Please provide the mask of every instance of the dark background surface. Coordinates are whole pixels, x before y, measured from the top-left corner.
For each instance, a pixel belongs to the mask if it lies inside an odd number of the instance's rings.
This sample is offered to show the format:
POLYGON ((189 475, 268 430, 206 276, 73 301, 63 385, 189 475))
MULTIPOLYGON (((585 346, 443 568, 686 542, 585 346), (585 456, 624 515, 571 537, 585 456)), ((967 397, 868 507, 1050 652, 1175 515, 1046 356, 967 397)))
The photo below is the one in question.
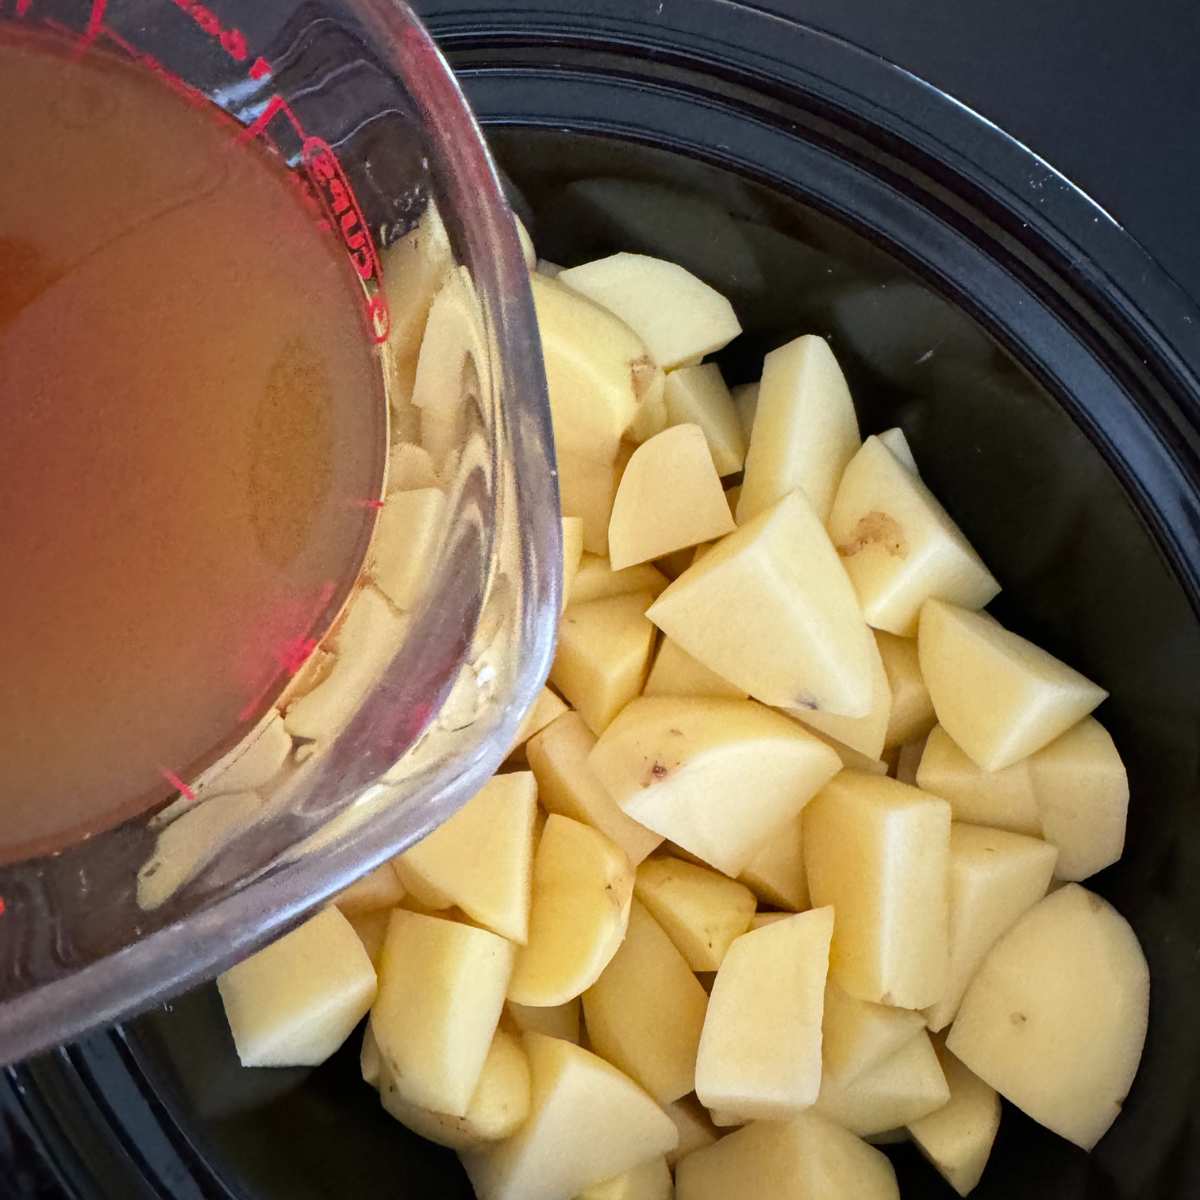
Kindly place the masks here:
MULTIPOLYGON (((936 0, 761 0, 752 7, 794 18, 873 51, 942 88, 1016 137, 1100 203, 1196 298, 1200 300, 1200 6, 1192 0, 936 0)), ((439 15, 521 7, 518 0, 411 0, 436 32, 439 15)), ((574 7, 587 12, 587 0, 576 0, 574 7)))
MULTIPOLYGON (((1191 0, 1149 0, 1137 6, 1111 0, 799 0, 769 0, 757 7, 804 21, 878 53, 944 89, 1018 138, 1090 195, 1134 235, 1182 286, 1200 301, 1200 97, 1196 84, 1200 62, 1200 7, 1191 0)), ((0 1074, 0 1200, 41 1200, 59 1196, 32 1153, 20 1101, 0 1074)), ((491 0, 419 0, 414 4, 436 30, 439 14, 487 8, 491 0)))

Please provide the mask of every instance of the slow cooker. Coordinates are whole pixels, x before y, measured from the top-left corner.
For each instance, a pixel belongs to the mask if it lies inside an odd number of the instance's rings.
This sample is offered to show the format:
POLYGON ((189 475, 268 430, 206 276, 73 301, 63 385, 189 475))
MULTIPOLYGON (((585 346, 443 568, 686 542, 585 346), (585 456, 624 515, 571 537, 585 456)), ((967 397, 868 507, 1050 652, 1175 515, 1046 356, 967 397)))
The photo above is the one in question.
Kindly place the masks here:
MULTIPOLYGON (((1132 234, 1032 150, 898 64, 802 22, 728 0, 594 0, 583 14, 561 0, 477 3, 426 6, 426 16, 462 80, 542 257, 566 265, 623 248, 679 260, 730 296, 748 333, 721 363, 732 383, 751 378, 763 351, 804 330, 827 336, 845 367, 866 430, 902 425, 931 484, 1005 585, 996 614, 1109 688, 1105 718, 1128 763, 1133 796, 1126 858, 1091 882, 1133 922, 1151 964, 1151 1029, 1138 1079, 1118 1122, 1089 1157, 1008 1108, 978 1200, 1152 1200, 1200 1195, 1200 1025, 1193 1008, 1200 989, 1200 490, 1200 305, 1132 234)), ((472 1196, 455 1158, 394 1124, 359 1080, 357 1051, 348 1048, 318 1070, 243 1071, 238 1065, 214 988, 204 987, 130 1022, 0 1075, 0 1196, 272 1200, 472 1196)), ((909 1146, 889 1147, 907 1200, 951 1194, 909 1146)))

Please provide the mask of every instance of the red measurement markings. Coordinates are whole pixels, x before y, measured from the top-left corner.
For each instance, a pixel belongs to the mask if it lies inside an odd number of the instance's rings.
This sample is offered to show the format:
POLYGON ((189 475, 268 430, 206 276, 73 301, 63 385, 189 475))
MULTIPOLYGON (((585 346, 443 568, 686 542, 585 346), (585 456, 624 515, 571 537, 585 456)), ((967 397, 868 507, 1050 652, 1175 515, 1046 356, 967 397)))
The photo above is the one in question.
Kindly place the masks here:
POLYGON ((249 76, 256 81, 261 80, 269 76, 272 72, 271 65, 261 55, 255 59, 248 72, 249 76))
POLYGON ((177 773, 166 768, 160 768, 160 772, 170 785, 174 788, 185 798, 190 801, 196 800, 196 794, 182 778, 177 773))
POLYGON ((366 313, 372 340, 376 345, 387 341, 390 324, 388 308, 382 289, 382 272, 379 260, 360 207, 343 169, 333 149, 322 138, 311 136, 305 139, 302 151, 302 162, 331 220, 339 232, 344 246, 363 284, 375 283, 376 289, 367 301, 366 313))
POLYGON ((200 91, 189 84, 183 78, 166 67, 153 56, 141 50, 108 25, 103 25, 100 31, 101 35, 127 54, 130 58, 153 73, 164 83, 194 106, 207 108, 211 107, 207 97, 200 91))
POLYGON ((365 509, 372 509, 376 510, 384 508, 385 503, 384 499, 358 499, 350 501, 351 507, 365 509))
POLYGON ((0 895, 0 917, 4 916, 7 910, 7 906, 4 898, 0 895))
POLYGON ((243 32, 237 27, 224 25, 214 12, 203 5, 190 0, 172 0, 175 6, 190 17, 199 29, 217 42, 232 60, 240 63, 246 61, 249 55, 247 40, 243 32))
POLYGON ((29 12, 32 5, 32 0, 17 0, 15 14, 18 17, 25 17, 29 12))

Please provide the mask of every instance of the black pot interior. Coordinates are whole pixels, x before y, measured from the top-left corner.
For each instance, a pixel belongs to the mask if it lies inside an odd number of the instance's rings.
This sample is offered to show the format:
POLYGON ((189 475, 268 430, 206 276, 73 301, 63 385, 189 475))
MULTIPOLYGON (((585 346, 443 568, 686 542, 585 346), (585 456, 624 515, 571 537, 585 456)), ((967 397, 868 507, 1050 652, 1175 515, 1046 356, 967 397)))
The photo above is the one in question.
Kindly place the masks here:
MULTIPOLYGON (((986 330, 947 295, 971 293, 971 279, 935 283, 906 266, 901 255, 794 196, 692 158, 607 137, 498 128, 491 139, 543 257, 567 265, 618 249, 650 252, 680 261, 731 297, 748 332, 721 360, 731 383, 755 378, 764 351, 803 331, 829 336, 849 378, 865 432, 903 425, 923 473, 1004 585, 996 614, 1098 680, 1113 693, 1100 712, 1128 762, 1134 791, 1127 858, 1092 882, 1134 921, 1150 961, 1153 984, 1150 1038, 1140 1074, 1123 1116, 1091 1157, 1007 1109, 990 1165, 976 1194, 982 1200, 1182 1197, 1199 1193, 1192 1106, 1200 1045, 1198 943, 1200 892, 1193 883, 1200 844, 1195 788, 1200 750, 1200 631, 1191 602, 1121 474, 1055 395, 1004 347, 1005 329, 986 330)), ((214 989, 205 988, 130 1025, 124 1034, 132 1068, 143 1073, 164 1119, 208 1191, 263 1200, 340 1200, 367 1195, 444 1200, 471 1194, 452 1154, 424 1143, 390 1120, 358 1077, 358 1038, 318 1071, 243 1071, 237 1064, 214 989)), ((953 1194, 909 1146, 890 1148, 907 1200, 953 1194)))

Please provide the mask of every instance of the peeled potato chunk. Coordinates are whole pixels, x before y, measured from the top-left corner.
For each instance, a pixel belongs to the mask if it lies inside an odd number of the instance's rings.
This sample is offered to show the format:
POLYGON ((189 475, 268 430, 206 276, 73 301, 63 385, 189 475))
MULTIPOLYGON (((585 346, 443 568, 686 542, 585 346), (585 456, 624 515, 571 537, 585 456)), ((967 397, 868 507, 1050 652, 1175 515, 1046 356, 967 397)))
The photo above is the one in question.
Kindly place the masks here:
POLYGON ((741 525, 798 488, 803 491, 821 523, 828 517, 842 472, 857 450, 861 441, 853 402, 840 367, 824 338, 806 334, 766 354, 757 394, 754 418, 745 463, 745 474, 736 517, 741 525))
POLYGON ((600 734, 624 706, 641 692, 648 671, 655 638, 654 627, 644 614, 653 597, 646 593, 632 593, 568 606, 560 624, 558 646, 550 674, 551 682, 576 708, 594 733, 600 734))
POLYGON ((382 956, 382 950, 390 920, 390 909, 378 909, 347 916, 350 923, 367 953, 373 967, 378 971, 382 956))
POLYGON ((1093 1148, 1118 1116, 1137 1070, 1147 1030, 1150 980, 1144 955, 1132 928, 1105 900, 1075 884, 1067 884, 1035 905, 992 948, 967 989, 945 1045, 969 1069, 1032 1118, 1087 1151, 1093 1148))
POLYGON ((614 461, 621 438, 637 416, 644 396, 661 388, 661 371, 634 330, 605 307, 586 298, 579 289, 563 286, 563 275, 554 281, 536 273, 530 279, 542 346, 556 447, 562 452, 606 465, 614 461))
POLYGON ((672 1121, 645 1092, 605 1060, 568 1042, 527 1032, 523 1040, 531 1071, 531 1100, 528 1118, 512 1137, 494 1146, 464 1152, 461 1159, 479 1200, 562 1200, 673 1150, 679 1138, 672 1121))
POLYGON ((866 621, 875 628, 903 636, 914 636, 923 603, 932 596, 974 609, 981 608, 999 592, 999 585, 956 525, 922 481, 875 437, 870 437, 846 467, 828 521, 829 532, 857 592, 866 621))
POLYGON ((604 1182, 585 1189, 579 1195, 578 1200, 673 1200, 674 1193, 672 1177, 665 1156, 659 1156, 604 1182))
POLYGON ((396 906, 404 899, 405 891, 392 861, 387 861, 356 881, 333 898, 335 904, 348 917, 396 906))
POLYGON ((918 649, 915 639, 903 638, 881 631, 876 631, 876 641, 881 657, 891 697, 891 705, 884 742, 884 748, 899 747, 926 737, 936 722, 932 702, 920 671, 918 649))
POLYGON ((1106 691, 1034 644, 1005 628, 989 616, 934 599, 921 612, 919 647, 921 668, 940 724, 960 748, 984 770, 997 771, 1033 754, 1083 719, 1108 695, 1106 691))
POLYGON ((694 1151, 716 1143, 717 1135, 707 1112, 694 1095, 688 1095, 665 1106, 665 1111, 675 1124, 679 1137, 678 1147, 666 1154, 667 1164, 673 1169, 678 1161, 694 1151))
POLYGON ((925 1021, 922 1013, 860 1000, 848 994, 831 980, 826 988, 823 1031, 823 1060, 825 1072, 843 1086, 847 1086, 860 1076, 875 1069, 925 1029, 925 1021))
POLYGON ((788 719, 750 701, 673 697, 644 697, 631 702, 602 734, 587 760, 598 778, 625 813, 731 877, 737 877, 771 835, 782 829, 838 770, 841 762, 829 748, 788 719))
POLYGON ((547 687, 542 689, 532 707, 521 722, 509 751, 510 755, 522 748, 534 736, 569 710, 568 706, 559 696, 547 687))
POLYGON ((307 1066, 320 1064, 337 1050, 371 1006, 376 994, 376 974, 368 955, 350 923, 336 907, 330 907, 218 977, 217 984, 240 1062, 247 1067, 307 1066))
POLYGON ((464 398, 464 383, 470 371, 487 371, 489 359, 483 313, 471 274, 465 266, 452 268, 431 304, 424 327, 414 373, 411 399, 414 407, 436 420, 455 420, 464 398))
POLYGON ((846 1083, 831 1075, 824 1076, 815 1110, 863 1138, 910 1124, 946 1105, 950 1098, 949 1088, 929 1037, 924 1031, 919 1031, 882 1063, 846 1083))
POLYGON ((735 405, 744 439, 748 446, 751 436, 756 412, 759 387, 759 382, 755 381, 738 385, 731 389, 731 395, 735 405))
POLYGON ((681 266, 641 254, 619 253, 562 271, 557 279, 615 313, 639 335, 654 361, 667 371, 722 348, 742 331, 731 305, 724 297, 681 266))
POLYGON ((1130 788, 1124 765, 1110 735, 1096 719, 1088 717, 1026 760, 1036 798, 1044 838, 1058 848, 1055 878, 1071 881, 1080 881, 1117 861, 1123 853, 1130 788))
POLYGON ((879 440, 894 456, 901 464, 914 473, 919 473, 916 461, 906 436, 901 428, 894 427, 877 435, 879 440))
POLYGON ((478 1082, 465 1115, 460 1117, 437 1113, 407 1103, 385 1063, 380 1059, 379 1089, 382 1106, 394 1118, 420 1136, 439 1145, 458 1150, 507 1138, 517 1130, 528 1115, 530 1100, 530 1072, 525 1053, 518 1038, 502 1030, 497 1030, 487 1054, 478 1082))
POLYGON ((718 537, 733 530, 734 524, 703 430, 696 424, 673 425, 638 446, 631 456, 618 486, 610 519, 608 539, 610 563, 618 571, 718 537))
POLYGON ((563 564, 562 605, 564 609, 570 601, 570 595, 576 575, 582 560, 583 550, 583 519, 576 516, 563 516, 562 521, 563 564))
POLYGON ((745 457, 745 442, 736 406, 716 363, 705 364, 682 367, 669 373, 666 380, 665 392, 668 420, 671 425, 694 423, 704 431, 718 475, 726 476, 742 470, 745 457))
POLYGON ((860 999, 912 1009, 924 1008, 940 999, 946 983, 948 959, 948 883, 951 811, 947 802, 885 777, 844 770, 804 810, 804 853, 812 904, 832 905, 837 915, 829 974, 844 990, 860 999))
POLYGON ((695 1067, 695 1089, 701 1103, 742 1117, 780 1120, 802 1111, 815 1103, 821 1086, 822 1015, 834 911, 826 908, 792 916, 736 938, 720 965, 709 1001, 695 1067))
POLYGON ((696 1056, 708 1000, 703 988, 665 932, 645 908, 634 899, 625 940, 595 983, 583 994, 582 1003, 591 1049, 628 1075, 660 1104, 667 1104, 691 1092, 695 1084, 696 1056))
POLYGON ((1053 874, 1057 851, 1050 844, 1010 832, 954 823, 951 828, 950 849, 950 892, 949 963, 946 987, 941 998, 925 1013, 930 1031, 938 1032, 952 1021, 965 990, 992 945, 1030 908, 1044 897, 1053 874))
POLYGON ((593 827, 610 839, 624 852, 633 867, 643 861, 663 840, 662 836, 633 820, 621 810, 592 770, 587 760, 597 741, 578 712, 567 712, 529 741, 526 756, 538 782, 540 803, 548 813, 557 813, 593 827))
POLYGON ((765 704, 862 718, 871 711, 874 646, 846 573, 819 519, 801 492, 792 492, 726 537, 694 563, 658 597, 648 611, 648 617, 688 654, 765 704))
POLYGON ((518 1029, 543 1034, 579 1044, 581 1023, 581 1003, 578 997, 561 1005, 553 1006, 525 1006, 509 1001, 506 1007, 509 1016, 518 1029))
POLYGON ((518 944, 525 944, 528 934, 535 811, 538 803, 535 776, 527 771, 493 776, 457 813, 394 861, 405 879, 419 878, 421 885, 449 901, 477 923, 518 944))
POLYGON ((1034 837, 1042 837, 1041 816, 1027 759, 997 771, 985 771, 974 763, 957 745, 943 727, 935 726, 929 734, 916 773, 917 786, 949 801, 955 821, 1004 829, 1034 837))
POLYGON ((591 986, 611 960, 625 936, 633 892, 633 871, 625 854, 598 830, 554 813, 548 819, 534 858, 533 891, 528 943, 518 951, 508 991, 509 999, 523 1005, 552 1006, 566 1003, 591 986))
POLYGON ((934 1046, 950 1092, 950 1100, 944 1107, 909 1124, 909 1131, 918 1149, 960 1196, 966 1196, 980 1181, 1000 1124, 1001 1106, 996 1092, 976 1076, 935 1040, 934 1046))
POLYGON ((738 877, 761 901, 792 911, 803 911, 811 906, 803 855, 803 813, 791 819, 763 844, 738 877))
POLYGON ((392 914, 381 962, 379 992, 372 1009, 371 1023, 384 1066, 395 1084, 397 1101, 456 1117, 466 1116, 495 1034, 513 964, 514 947, 490 931, 397 908, 392 914))
POLYGON ((405 619, 396 615, 380 593, 365 586, 353 596, 335 639, 336 656, 332 668, 323 680, 288 706, 284 719, 285 728, 292 737, 321 740, 336 734, 349 718, 401 644, 406 626, 405 619))
POLYGON ((802 723, 871 759, 878 759, 884 749, 893 703, 891 689, 880 652, 872 640, 870 648, 871 680, 871 708, 863 717, 848 717, 802 707, 787 709, 788 714, 802 723))
POLYGON ((733 941, 748 931, 756 909, 756 897, 749 888, 707 868, 664 856, 648 859, 638 869, 635 881, 635 894, 659 923, 683 956, 692 971, 716 971, 733 941))
POLYGON ((429 575, 429 564, 436 559, 445 505, 444 493, 435 487, 393 493, 388 497, 381 513, 372 548, 370 569, 376 585, 398 610, 409 611, 421 600, 429 575))
POLYGON ((783 1122, 756 1122, 681 1160, 676 1169, 676 1200, 850 1200, 899 1200, 900 1195, 892 1165, 884 1154, 815 1112, 806 1112, 783 1122))
POLYGON ((613 570, 606 556, 584 552, 573 582, 570 602, 579 604, 616 595, 644 592, 657 596, 670 582, 657 568, 647 563, 636 564, 618 571, 613 570))
POLYGON ((643 689, 643 695, 707 696, 746 699, 746 692, 723 679, 679 647, 669 638, 663 638, 643 689))
MULTIPOLYGON (((581 523, 584 552, 607 556, 609 523, 617 489, 628 455, 625 448, 618 450, 615 462, 599 463, 562 450, 557 452, 557 461, 561 508, 564 517, 578 519, 581 523)), ((575 597, 571 602, 583 602, 583 597, 575 597)))

